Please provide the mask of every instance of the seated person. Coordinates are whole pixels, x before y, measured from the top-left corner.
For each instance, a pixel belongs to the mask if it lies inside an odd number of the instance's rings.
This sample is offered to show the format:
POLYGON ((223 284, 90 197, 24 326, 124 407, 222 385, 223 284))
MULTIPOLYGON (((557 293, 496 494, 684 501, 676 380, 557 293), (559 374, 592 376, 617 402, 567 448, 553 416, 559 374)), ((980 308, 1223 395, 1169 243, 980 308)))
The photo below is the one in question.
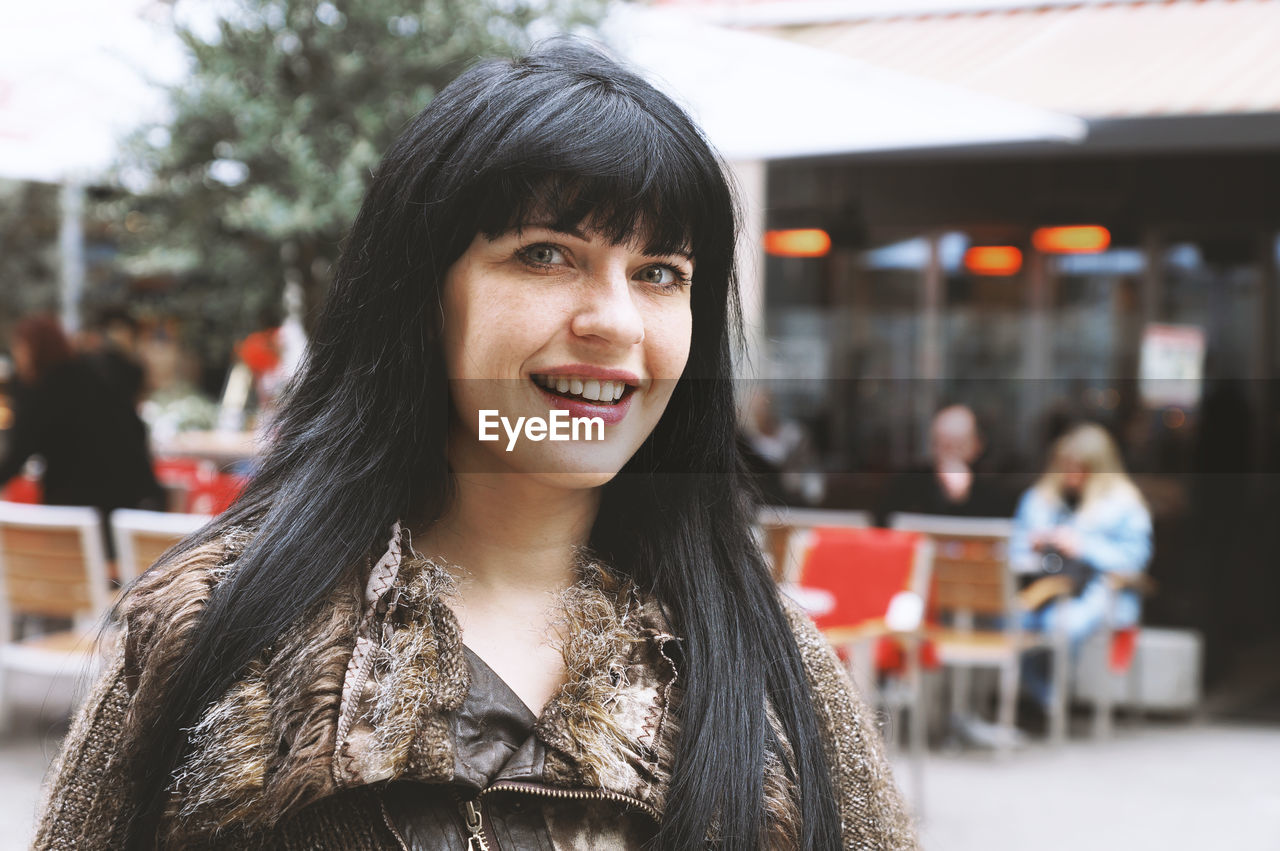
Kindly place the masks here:
MULTIPOLYGON (((1062 597, 1027 615, 1026 628, 1050 632, 1065 628, 1073 657, 1085 639, 1104 625, 1111 596, 1104 581, 1107 574, 1137 574, 1145 569, 1152 555, 1152 520, 1145 501, 1125 471, 1116 443, 1104 428, 1091 422, 1073 427, 1053 444, 1048 469, 1037 483, 1023 495, 1015 517, 1015 528, 1010 543, 1010 562, 1016 572, 1032 575, 1044 571, 1046 566, 1082 580, 1078 595, 1062 597)), ((1112 625, 1123 628, 1138 623, 1139 599, 1134 591, 1121 591, 1110 614, 1112 625)), ((1045 706, 1050 693, 1043 674, 1030 667, 1026 672, 1028 690, 1045 706)))
POLYGON ((979 517, 1009 516, 1013 502, 999 486, 996 476, 984 470, 985 449, 976 416, 970 407, 958 404, 941 408, 932 420, 930 432, 930 464, 901 473, 891 481, 877 513, 878 525, 887 525, 890 513, 900 513, 979 517))

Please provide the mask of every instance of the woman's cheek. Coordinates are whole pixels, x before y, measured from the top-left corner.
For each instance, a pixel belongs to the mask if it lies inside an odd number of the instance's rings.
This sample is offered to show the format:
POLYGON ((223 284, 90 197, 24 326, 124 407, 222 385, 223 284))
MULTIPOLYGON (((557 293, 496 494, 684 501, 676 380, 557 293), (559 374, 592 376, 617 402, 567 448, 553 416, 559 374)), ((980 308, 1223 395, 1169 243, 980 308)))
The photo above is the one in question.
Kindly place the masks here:
POLYGON ((659 336, 655 350, 656 356, 652 365, 653 374, 659 377, 676 379, 680 377, 687 362, 691 346, 691 333, 692 325, 691 316, 686 312, 666 317, 654 326, 659 336))

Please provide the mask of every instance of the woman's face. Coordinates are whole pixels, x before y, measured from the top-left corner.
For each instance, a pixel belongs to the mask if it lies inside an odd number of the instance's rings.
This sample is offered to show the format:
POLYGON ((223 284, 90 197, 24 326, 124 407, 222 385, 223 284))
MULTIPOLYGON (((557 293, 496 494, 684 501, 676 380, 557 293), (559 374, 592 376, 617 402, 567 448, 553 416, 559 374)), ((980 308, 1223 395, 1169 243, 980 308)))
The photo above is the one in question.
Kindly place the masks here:
POLYGON ((446 275, 443 292, 444 344, 455 419, 451 432, 450 458, 456 472, 522 472, 559 486, 596 487, 612 479, 657 425, 688 359, 692 323, 689 290, 694 261, 686 255, 649 256, 638 244, 614 245, 588 229, 568 234, 536 225, 491 239, 479 234, 446 275), (573 419, 601 422, 575 429, 573 419))
POLYGON ((1087 466, 1072 458, 1064 458, 1061 468, 1062 474, 1062 485, 1065 490, 1079 493, 1088 480, 1090 474, 1087 466))

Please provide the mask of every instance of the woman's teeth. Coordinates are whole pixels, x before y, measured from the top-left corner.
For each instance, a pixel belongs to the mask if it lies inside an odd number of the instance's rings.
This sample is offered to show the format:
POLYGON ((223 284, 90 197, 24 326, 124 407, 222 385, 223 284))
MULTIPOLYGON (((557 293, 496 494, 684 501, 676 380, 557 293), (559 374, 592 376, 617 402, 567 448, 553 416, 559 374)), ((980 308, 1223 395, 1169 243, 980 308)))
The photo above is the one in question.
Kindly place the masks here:
POLYGON ((604 380, 575 376, 557 375, 553 376, 543 375, 534 375, 533 380, 542 387, 559 395, 571 398, 577 397, 587 400, 611 404, 620 399, 627 389, 627 383, 620 381, 604 380))

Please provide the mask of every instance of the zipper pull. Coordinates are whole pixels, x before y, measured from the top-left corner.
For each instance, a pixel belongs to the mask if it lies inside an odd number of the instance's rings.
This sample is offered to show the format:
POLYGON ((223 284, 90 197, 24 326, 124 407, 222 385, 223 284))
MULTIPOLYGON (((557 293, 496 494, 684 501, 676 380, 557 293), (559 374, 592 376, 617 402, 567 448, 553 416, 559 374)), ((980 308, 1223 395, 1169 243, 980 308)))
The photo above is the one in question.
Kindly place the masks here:
POLYGON ((466 800, 463 806, 465 826, 469 834, 467 847, 468 851, 490 851, 490 847, 483 835, 482 813, 478 802, 473 800, 466 800))

